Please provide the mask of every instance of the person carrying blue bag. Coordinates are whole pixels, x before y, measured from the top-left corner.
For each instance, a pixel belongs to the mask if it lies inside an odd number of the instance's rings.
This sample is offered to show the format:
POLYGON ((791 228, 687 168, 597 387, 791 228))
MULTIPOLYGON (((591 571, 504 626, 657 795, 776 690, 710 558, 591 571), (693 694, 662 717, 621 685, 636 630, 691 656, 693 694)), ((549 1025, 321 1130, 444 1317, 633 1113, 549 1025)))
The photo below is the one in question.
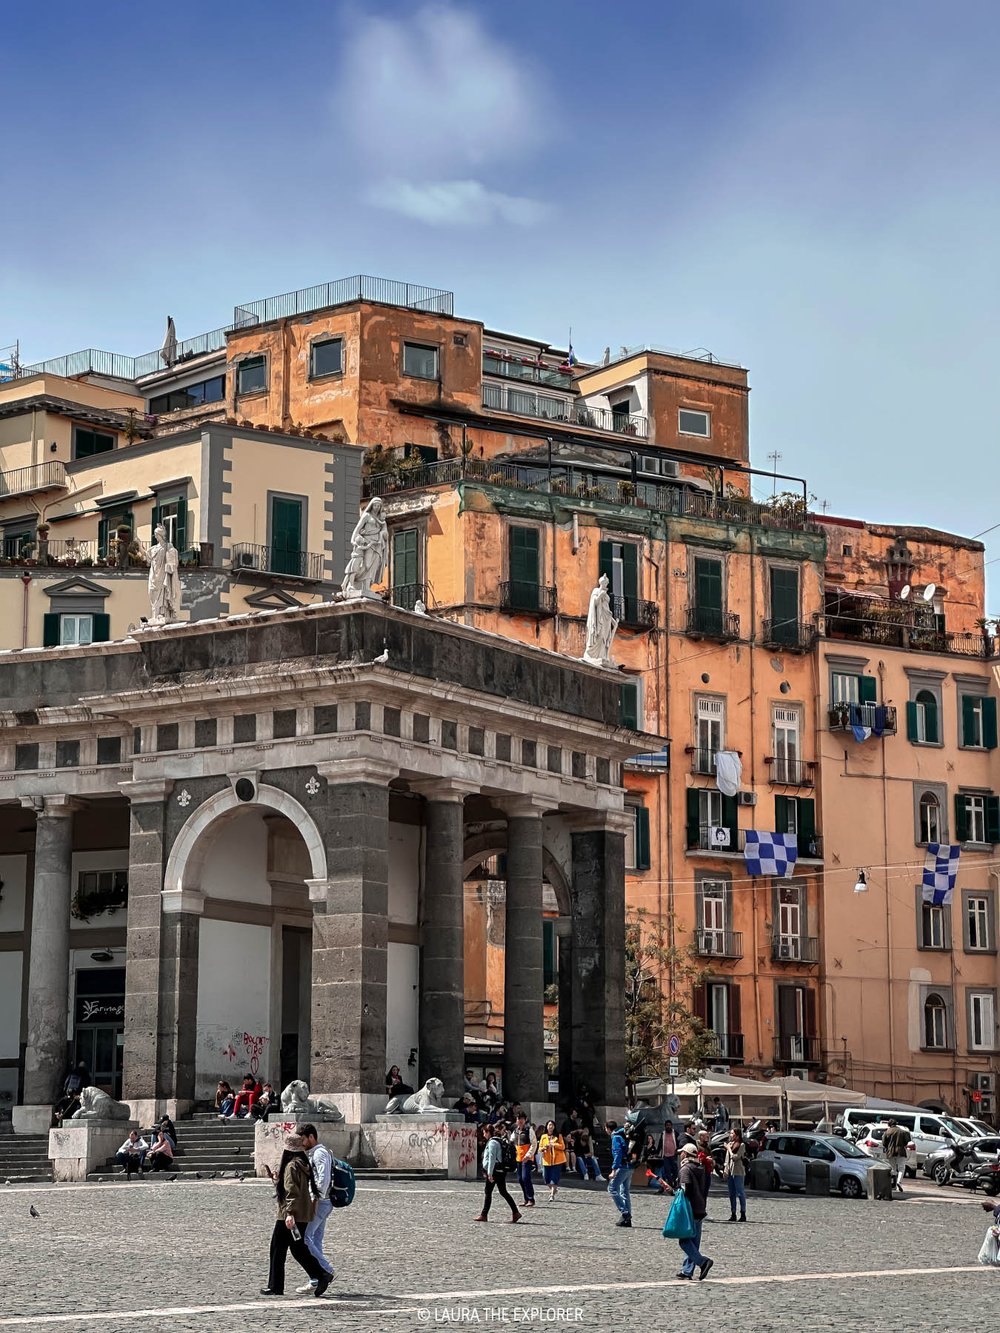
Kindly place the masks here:
POLYGON ((700 1245, 703 1222, 707 1212, 708 1181, 704 1169, 698 1160, 698 1150, 694 1144, 685 1144, 680 1150, 679 1186, 674 1193, 674 1201, 663 1229, 663 1237, 677 1239, 685 1257, 682 1269, 676 1276, 681 1279, 692 1280, 697 1267, 700 1281, 704 1279, 715 1262, 700 1253, 700 1245))

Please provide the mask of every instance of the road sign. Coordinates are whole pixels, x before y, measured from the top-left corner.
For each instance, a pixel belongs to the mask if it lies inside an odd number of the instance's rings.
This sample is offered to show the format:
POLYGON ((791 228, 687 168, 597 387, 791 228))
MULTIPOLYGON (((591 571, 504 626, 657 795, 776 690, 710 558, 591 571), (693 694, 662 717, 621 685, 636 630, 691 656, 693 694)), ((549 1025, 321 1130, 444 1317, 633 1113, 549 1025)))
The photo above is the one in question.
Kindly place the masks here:
POLYGON ((679 1075, 679 1059, 676 1057, 671 1057, 669 1061, 669 1076, 673 1078, 679 1075))
POLYGON ((681 1041, 679 1036, 675 1034, 670 1036, 668 1040, 668 1055, 673 1058, 679 1056, 681 1041))

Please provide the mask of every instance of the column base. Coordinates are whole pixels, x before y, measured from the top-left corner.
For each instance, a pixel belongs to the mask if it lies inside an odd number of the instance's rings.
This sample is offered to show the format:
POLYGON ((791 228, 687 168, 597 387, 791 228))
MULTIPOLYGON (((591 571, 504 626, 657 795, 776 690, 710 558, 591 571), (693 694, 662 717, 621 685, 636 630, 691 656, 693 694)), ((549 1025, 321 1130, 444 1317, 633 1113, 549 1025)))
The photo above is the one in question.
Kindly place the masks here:
POLYGON ((51 1105, 14 1105, 12 1109, 12 1125, 14 1134, 29 1134, 36 1135, 49 1132, 52 1125, 52 1119, 53 1109, 51 1105))
POLYGON ((449 1121, 428 1113, 421 1115, 379 1117, 376 1124, 363 1126, 377 1166, 388 1169, 445 1171, 449 1179, 475 1180, 477 1173, 477 1142, 475 1125, 449 1121))
POLYGON ((311 1093, 311 1096, 333 1103, 342 1114, 347 1123, 356 1125, 374 1122, 377 1116, 384 1112, 389 1099, 384 1093, 370 1094, 356 1092, 311 1093))
MULTIPOLYGON (((319 1142, 328 1148, 335 1157, 348 1161, 355 1166, 370 1166, 375 1163, 370 1151, 366 1151, 365 1138, 357 1124, 348 1125, 343 1121, 330 1121, 311 1115, 310 1120, 315 1124, 319 1134, 319 1142)), ((266 1176, 267 1165, 276 1175, 283 1151, 285 1138, 294 1130, 297 1121, 273 1118, 255 1123, 254 1168, 257 1176, 266 1176)))
POLYGON ((68 1120, 62 1128, 49 1130, 49 1151, 55 1181, 85 1181, 89 1172, 106 1164, 128 1136, 131 1130, 140 1128, 136 1121, 82 1120, 78 1121, 68 1120))

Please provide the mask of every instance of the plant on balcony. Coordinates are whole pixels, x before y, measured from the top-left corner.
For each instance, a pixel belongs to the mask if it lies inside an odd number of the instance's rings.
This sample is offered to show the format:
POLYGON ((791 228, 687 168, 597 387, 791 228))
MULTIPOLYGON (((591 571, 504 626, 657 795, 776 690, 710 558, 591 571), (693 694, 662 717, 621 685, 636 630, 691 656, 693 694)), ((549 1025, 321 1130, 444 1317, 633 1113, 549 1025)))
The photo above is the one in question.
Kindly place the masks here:
POLYGON ((21 560, 27 561, 33 557, 36 549, 36 543, 32 538, 27 538, 21 542, 18 550, 18 554, 21 560))
POLYGON ((123 878, 116 875, 98 877, 98 886, 87 888, 80 887, 72 896, 70 906, 71 917, 82 922, 87 922, 92 918, 127 906, 128 896, 127 883, 123 882, 123 878), (102 888, 99 883, 103 877, 107 881, 102 888))
POLYGON ((636 489, 635 484, 629 481, 624 481, 619 483, 619 498, 622 503, 628 503, 632 501, 636 494, 636 489))
POLYGON ((850 704, 845 702, 840 702, 831 706, 830 711, 830 722, 832 726, 846 727, 849 725, 850 717, 850 704))

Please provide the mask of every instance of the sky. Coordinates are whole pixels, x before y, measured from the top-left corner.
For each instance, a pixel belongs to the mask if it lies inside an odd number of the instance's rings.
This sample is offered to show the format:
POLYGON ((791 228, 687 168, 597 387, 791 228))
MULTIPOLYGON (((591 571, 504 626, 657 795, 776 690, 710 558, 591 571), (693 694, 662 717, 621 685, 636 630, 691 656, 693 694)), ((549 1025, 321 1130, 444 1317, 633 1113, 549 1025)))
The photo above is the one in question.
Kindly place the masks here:
MULTIPOLYGON (((752 462, 802 477, 829 512, 976 534, 998 523, 996 377, 1000 354, 999 5, 980 0, 949 8, 938 0, 703 0, 426 3, 228 0, 149 6, 103 0, 88 8, 56 0, 7 13, 0 35, 5 134, 0 149, 0 348, 17 341, 26 362, 91 346, 135 355, 159 347, 168 313, 182 339, 230 323, 234 304, 361 272, 454 290, 456 311, 499 329, 573 345, 580 359, 643 341, 681 351, 703 348, 750 369, 752 462)), ((1000 527, 985 537, 988 559, 1000 558, 1000 527)))

